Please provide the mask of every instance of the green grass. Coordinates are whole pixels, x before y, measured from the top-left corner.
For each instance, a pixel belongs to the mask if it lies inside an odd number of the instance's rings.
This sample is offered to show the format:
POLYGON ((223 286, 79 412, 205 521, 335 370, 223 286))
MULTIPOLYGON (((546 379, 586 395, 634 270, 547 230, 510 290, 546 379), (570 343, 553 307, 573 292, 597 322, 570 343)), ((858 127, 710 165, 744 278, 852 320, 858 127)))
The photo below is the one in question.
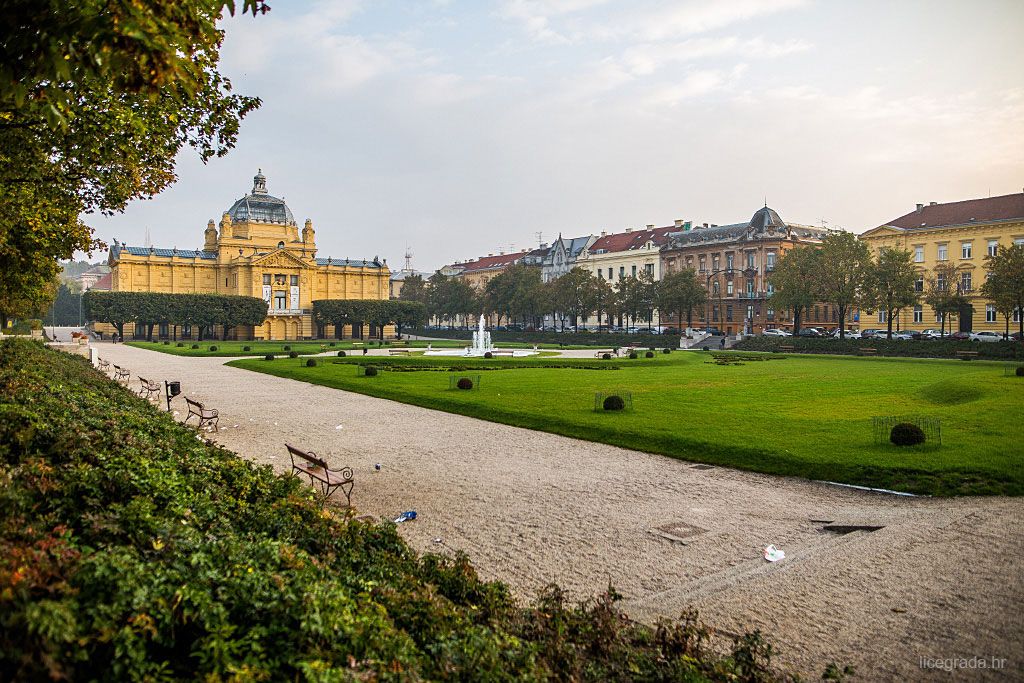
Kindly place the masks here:
MULTIPOLYGON (((376 348, 380 345, 378 340, 363 341, 347 339, 343 340, 289 341, 230 341, 208 340, 201 342, 192 340, 180 342, 184 346, 177 346, 178 341, 170 341, 169 345, 162 342, 130 341, 125 345, 181 356, 214 357, 262 356, 270 353, 285 355, 290 353, 282 348, 286 346, 302 355, 317 354, 323 351, 354 350, 360 353, 362 348, 376 348), (218 351, 210 351, 210 346, 216 346, 218 351), (193 344, 198 344, 198 349, 191 349, 193 344), (243 350, 246 346, 250 347, 249 351, 243 350)), ((401 347, 426 349, 429 344, 436 348, 463 348, 470 343, 462 340, 441 340, 437 341, 412 341, 401 344, 401 347)), ((584 346, 560 346, 556 344, 537 344, 539 349, 586 349, 592 347, 584 346)), ((530 344, 510 343, 506 342, 493 344, 498 348, 532 348, 530 344)))
POLYGON ((1024 495, 1021 443, 1024 435, 1024 379, 1005 376, 1002 363, 935 360, 741 354, 775 359, 734 365, 716 365, 708 353, 657 354, 655 358, 638 360, 500 359, 487 360, 415 358, 336 359, 309 369, 294 359, 232 361, 233 366, 470 416, 697 461, 756 471, 938 495, 975 494, 1024 495), (872 415, 921 415, 942 419, 942 446, 905 449, 872 443, 872 415), (611 390, 632 391, 634 410, 616 414, 593 411, 594 394, 611 390), (414 370, 444 370, 453 366, 482 375, 479 388, 471 392, 449 391, 446 373, 414 370), (391 370, 372 378, 358 376, 354 364, 370 362, 391 370))

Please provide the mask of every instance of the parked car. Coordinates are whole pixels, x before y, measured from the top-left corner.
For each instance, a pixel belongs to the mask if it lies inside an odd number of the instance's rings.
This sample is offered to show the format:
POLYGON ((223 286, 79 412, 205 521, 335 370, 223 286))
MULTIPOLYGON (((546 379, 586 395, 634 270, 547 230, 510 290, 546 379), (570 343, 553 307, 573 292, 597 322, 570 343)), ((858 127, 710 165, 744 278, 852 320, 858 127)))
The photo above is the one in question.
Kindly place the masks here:
POLYGON ((779 329, 770 329, 762 331, 762 336, 777 337, 790 337, 793 335, 785 330, 779 329))
POLYGON ((1019 342, 1023 340, 1021 333, 1019 332, 1015 332, 1010 335, 1010 340, 1019 342))
POLYGON ((824 336, 822 332, 816 328, 803 328, 798 332, 796 336, 801 337, 816 338, 824 336))
POLYGON ((958 331, 948 335, 948 338, 959 341, 966 341, 970 340, 971 336, 971 332, 958 331))
POLYGON ((971 333, 970 336, 971 341, 980 342, 997 342, 1002 340, 1002 335, 998 333, 989 331, 981 331, 983 332, 971 333))
MULTIPOLYGON (((845 332, 845 337, 849 338, 856 337, 857 333, 851 329, 847 329, 845 332)), ((840 334, 839 328, 837 328, 828 334, 834 338, 839 338, 840 334)))
POLYGON ((932 328, 928 328, 919 332, 916 338, 921 339, 938 339, 942 338, 941 330, 936 329, 932 328))
POLYGON ((880 330, 870 328, 861 331, 860 336, 863 338, 870 338, 875 336, 880 330))
POLYGON ((676 335, 682 333, 677 327, 666 326, 661 328, 661 334, 670 335, 676 335))
MULTIPOLYGON (((895 330, 892 334, 892 340, 913 340, 916 338, 914 332, 908 331, 901 331, 897 332, 895 330)), ((885 338, 884 332, 881 336, 885 338)))
POLYGON ((708 334, 714 336, 722 336, 723 333, 716 327, 709 327, 704 331, 708 334))

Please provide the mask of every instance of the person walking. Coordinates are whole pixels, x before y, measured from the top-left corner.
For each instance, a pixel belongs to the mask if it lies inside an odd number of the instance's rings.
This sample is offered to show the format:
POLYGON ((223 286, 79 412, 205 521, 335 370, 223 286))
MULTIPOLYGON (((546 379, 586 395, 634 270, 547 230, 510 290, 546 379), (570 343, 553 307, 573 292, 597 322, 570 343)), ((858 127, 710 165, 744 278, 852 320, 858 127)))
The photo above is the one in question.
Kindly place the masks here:
POLYGON ((720 349, 725 350, 726 340, 725 336, 723 336, 720 341, 720 349))

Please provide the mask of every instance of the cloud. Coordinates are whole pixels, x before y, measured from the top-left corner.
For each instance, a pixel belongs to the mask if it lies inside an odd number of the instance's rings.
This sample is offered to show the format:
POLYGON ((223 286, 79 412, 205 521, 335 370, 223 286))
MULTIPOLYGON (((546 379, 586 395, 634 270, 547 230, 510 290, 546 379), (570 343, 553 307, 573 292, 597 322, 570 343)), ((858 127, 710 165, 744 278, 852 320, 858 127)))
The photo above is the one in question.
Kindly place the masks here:
POLYGON ((717 38, 700 38, 671 43, 643 43, 632 46, 623 51, 620 60, 633 75, 649 75, 669 65, 696 61, 709 58, 740 55, 746 58, 773 58, 809 50, 813 47, 810 43, 796 39, 790 39, 779 43, 770 42, 759 36, 747 39, 736 36, 728 36, 717 38))

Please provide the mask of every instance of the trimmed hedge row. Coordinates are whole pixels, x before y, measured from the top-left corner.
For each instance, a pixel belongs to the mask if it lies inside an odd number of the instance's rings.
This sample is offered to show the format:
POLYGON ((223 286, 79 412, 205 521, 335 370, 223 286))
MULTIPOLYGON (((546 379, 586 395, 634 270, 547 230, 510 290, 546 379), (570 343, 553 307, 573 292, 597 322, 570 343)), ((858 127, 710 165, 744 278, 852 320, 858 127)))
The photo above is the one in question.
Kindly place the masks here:
POLYGON ((465 556, 416 555, 389 524, 377 525, 345 520, 315 504, 310 488, 295 477, 279 476, 207 441, 91 368, 85 360, 22 341, 4 341, 0 353, 0 680, 660 680, 779 680, 770 667, 771 650, 757 634, 737 639, 729 656, 714 655, 693 614, 654 629, 629 622, 615 609, 615 592, 575 607, 556 586, 546 589, 532 608, 518 607, 503 584, 481 581, 465 556))
POLYGON ((1016 342, 980 342, 945 340, 896 340, 849 338, 844 340, 823 338, 775 337, 756 336, 744 339, 731 348, 744 351, 766 351, 779 352, 781 346, 793 346, 795 352, 846 355, 859 355, 864 348, 875 349, 876 355, 883 356, 937 358, 956 358, 956 351, 977 351, 979 359, 1002 360, 1024 359, 1024 344, 1016 342))
MULTIPOLYGON (((490 331, 492 342, 508 342, 529 344, 582 345, 589 345, 607 347, 623 347, 635 343, 645 347, 659 348, 667 346, 676 347, 679 341, 680 334, 634 334, 586 332, 575 333, 506 331, 490 331)), ((413 334, 434 338, 464 340, 472 340, 472 330, 452 330, 418 329, 412 331, 413 334)))

